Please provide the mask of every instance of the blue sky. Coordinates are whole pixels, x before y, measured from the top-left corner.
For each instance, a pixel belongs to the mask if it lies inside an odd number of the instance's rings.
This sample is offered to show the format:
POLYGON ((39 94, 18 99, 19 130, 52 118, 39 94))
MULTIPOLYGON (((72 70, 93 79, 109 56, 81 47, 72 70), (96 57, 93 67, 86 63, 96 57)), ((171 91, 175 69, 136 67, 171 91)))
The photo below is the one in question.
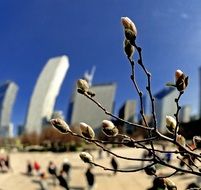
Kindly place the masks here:
MULTIPOLYGON (((121 16, 129 16, 135 23, 138 30, 137 43, 142 47, 144 62, 147 67, 153 75, 152 80, 153 93, 157 92, 164 87, 165 83, 174 80, 174 73, 176 69, 180 69, 186 73, 190 79, 190 84, 185 94, 182 98, 182 104, 187 104, 191 105, 194 113, 198 113, 198 69, 201 65, 201 0, 196 0, 192 1, 176 0, 160 1, 162 0, 100 0, 34 0, 30 1, 24 0, 0 0, 0 7, 0 81, 1 83, 8 79, 16 82, 19 86, 19 90, 14 109, 12 119, 15 124, 23 124, 25 119, 28 104, 35 83, 38 76, 46 62, 49 58, 66 54, 69 58, 70 62, 70 66, 56 104, 56 109, 62 110, 66 113, 70 97, 75 81, 82 76, 85 71, 91 69, 94 64, 96 68, 94 80, 94 84, 109 82, 116 82, 118 86, 116 96, 116 110, 120 107, 126 99, 136 99, 137 97, 130 80, 130 68, 122 49, 123 39, 123 30, 120 21, 121 16)), ((141 85, 145 84, 144 76, 139 72, 138 80, 141 85)))

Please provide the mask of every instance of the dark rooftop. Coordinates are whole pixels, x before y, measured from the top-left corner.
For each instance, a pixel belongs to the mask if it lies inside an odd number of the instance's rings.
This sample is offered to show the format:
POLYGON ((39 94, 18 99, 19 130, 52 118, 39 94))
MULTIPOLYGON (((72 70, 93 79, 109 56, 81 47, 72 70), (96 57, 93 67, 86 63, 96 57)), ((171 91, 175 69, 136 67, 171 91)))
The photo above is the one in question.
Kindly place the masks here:
POLYGON ((175 90, 175 88, 168 87, 166 88, 165 88, 160 91, 156 94, 153 96, 157 99, 161 99, 165 97, 167 95, 175 90))

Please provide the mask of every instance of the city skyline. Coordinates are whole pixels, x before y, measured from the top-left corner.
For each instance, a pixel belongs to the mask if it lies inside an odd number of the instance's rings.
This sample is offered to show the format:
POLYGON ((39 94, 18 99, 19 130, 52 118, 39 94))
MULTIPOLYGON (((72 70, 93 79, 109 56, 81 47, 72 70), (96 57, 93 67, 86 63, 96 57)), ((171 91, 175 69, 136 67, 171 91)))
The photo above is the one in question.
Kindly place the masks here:
MULTIPOLYGON (((17 125, 24 123, 28 105, 31 94, 38 75, 46 62, 50 57, 54 57, 66 54, 69 58, 70 66, 67 77, 65 79, 56 103, 55 110, 62 110, 66 116, 71 94, 75 81, 83 76, 84 72, 91 69, 95 64, 96 70, 94 77, 94 84, 113 82, 117 83, 117 88, 115 104, 115 113, 127 99, 134 99, 138 102, 139 100, 130 80, 130 68, 122 47, 124 36, 122 26, 119 19, 123 16, 128 16, 135 22, 138 31, 137 42, 142 48, 143 57, 144 63, 152 74, 152 88, 154 94, 164 87, 166 82, 174 81, 174 73, 178 68, 185 72, 189 77, 189 85, 185 93, 181 99, 181 105, 186 104, 191 105, 193 114, 198 114, 199 106, 199 81, 198 69, 201 65, 200 48, 201 50, 201 24, 200 20, 201 16, 200 10, 201 2, 197 0, 190 2, 184 2, 180 0, 167 2, 138 0, 129 0, 122 2, 114 0, 108 1, 104 0, 100 2, 90 0, 84 1, 47 1, 49 0, 29 2, 23 0, 20 2, 2 0, 0 3, 0 14, 1 18, 0 23, 3 26, 0 32, 0 83, 9 80, 15 81, 19 87, 19 91, 14 108, 11 120, 17 125)), ((144 75, 137 69, 139 75, 140 87, 145 86, 144 75)))

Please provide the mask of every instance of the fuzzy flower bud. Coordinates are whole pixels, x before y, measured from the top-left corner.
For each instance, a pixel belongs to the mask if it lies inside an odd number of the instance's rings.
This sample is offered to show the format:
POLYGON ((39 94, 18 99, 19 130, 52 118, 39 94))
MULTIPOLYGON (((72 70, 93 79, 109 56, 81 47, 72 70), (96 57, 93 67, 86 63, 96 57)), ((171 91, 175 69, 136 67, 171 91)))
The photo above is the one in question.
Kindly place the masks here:
POLYGON ((175 75, 175 84, 178 91, 184 91, 188 84, 188 76, 184 76, 186 75, 180 70, 176 70, 175 75))
POLYGON ((125 39, 124 42, 124 51, 128 58, 131 58, 133 55, 135 49, 134 46, 131 45, 129 41, 130 40, 125 39))
POLYGON ((166 116, 166 126, 168 130, 170 133, 174 133, 176 126, 176 120, 171 116, 166 116))
POLYGON ((176 143, 177 142, 181 145, 185 147, 186 142, 185 138, 181 135, 177 135, 176 139, 176 143))
POLYGON ((103 131, 105 135, 110 137, 115 136, 118 134, 118 129, 117 128, 111 121, 107 120, 103 120, 102 123, 102 127, 103 127, 102 131, 103 131))
POLYGON ((132 44, 130 45, 134 45, 134 42, 137 35, 137 30, 135 24, 127 17, 121 17, 121 21, 124 27, 125 35, 126 39, 132 44))
POLYGON ((194 136, 193 138, 193 142, 196 148, 201 148, 201 137, 199 136, 194 136))
POLYGON ((60 132, 63 133, 67 133, 67 132, 71 131, 68 125, 65 121, 60 118, 54 118, 56 119, 51 119, 50 121, 51 125, 55 128, 60 132))
POLYGON ((93 139, 95 136, 95 134, 93 130, 90 126, 83 122, 80 123, 80 128, 83 136, 87 138, 93 139))
POLYGON ((164 178, 164 181, 166 185, 168 190, 177 190, 177 188, 174 182, 168 178, 164 178))
POLYGON ((88 92, 89 88, 89 85, 87 81, 83 79, 79 79, 77 82, 77 88, 82 91, 84 92, 88 92))
POLYGON ((175 81, 177 81, 183 74, 184 73, 180 70, 176 70, 175 75, 175 81))
POLYGON ((86 152, 81 152, 79 155, 82 160, 86 163, 90 163, 93 162, 93 158, 92 155, 86 152))
POLYGON ((132 31, 135 36, 137 36, 137 31, 136 27, 134 23, 130 18, 126 17, 121 17, 121 21, 125 29, 128 29, 132 31))

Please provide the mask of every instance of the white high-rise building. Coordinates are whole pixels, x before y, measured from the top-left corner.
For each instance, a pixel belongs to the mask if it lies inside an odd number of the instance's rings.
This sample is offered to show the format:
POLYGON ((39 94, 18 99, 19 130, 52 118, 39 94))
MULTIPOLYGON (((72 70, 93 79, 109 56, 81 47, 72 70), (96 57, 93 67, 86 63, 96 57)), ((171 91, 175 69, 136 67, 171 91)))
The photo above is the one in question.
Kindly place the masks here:
POLYGON ((64 79, 69 66, 68 56, 62 56, 60 57, 51 58, 47 63, 40 74, 38 78, 31 97, 28 109, 28 111, 25 124, 25 128, 26 132, 30 133, 31 132, 35 132, 40 133, 42 129, 43 124, 44 124, 51 119, 52 114, 53 114, 55 102, 60 90, 60 88, 64 79))
POLYGON ((0 85, 0 136, 9 137, 10 137, 12 133, 11 128, 13 129, 13 125, 11 121, 11 116, 13 108, 13 107, 16 97, 18 91, 18 87, 15 83, 11 81, 8 81, 0 85))
POLYGON ((179 120, 180 122, 184 122, 185 123, 190 122, 191 116, 191 106, 189 105, 184 105, 186 106, 182 106, 180 111, 179 112, 179 120))
MULTIPOLYGON (((136 101, 134 100, 126 100, 126 101, 122 106, 119 111, 119 117, 124 120, 134 123, 136 111, 136 101)), ((124 126, 123 128, 124 132, 129 133, 127 134, 131 134, 133 133, 135 129, 134 127, 124 123, 123 126, 124 126)))
POLYGON ((162 90, 154 96, 155 98, 155 108, 157 123, 158 128, 160 132, 165 133, 167 132, 166 127, 166 117, 167 115, 172 116, 174 117, 174 113, 175 115, 177 109, 175 101, 175 98, 177 98, 179 93, 178 92, 176 89, 177 88, 165 88, 162 90))

